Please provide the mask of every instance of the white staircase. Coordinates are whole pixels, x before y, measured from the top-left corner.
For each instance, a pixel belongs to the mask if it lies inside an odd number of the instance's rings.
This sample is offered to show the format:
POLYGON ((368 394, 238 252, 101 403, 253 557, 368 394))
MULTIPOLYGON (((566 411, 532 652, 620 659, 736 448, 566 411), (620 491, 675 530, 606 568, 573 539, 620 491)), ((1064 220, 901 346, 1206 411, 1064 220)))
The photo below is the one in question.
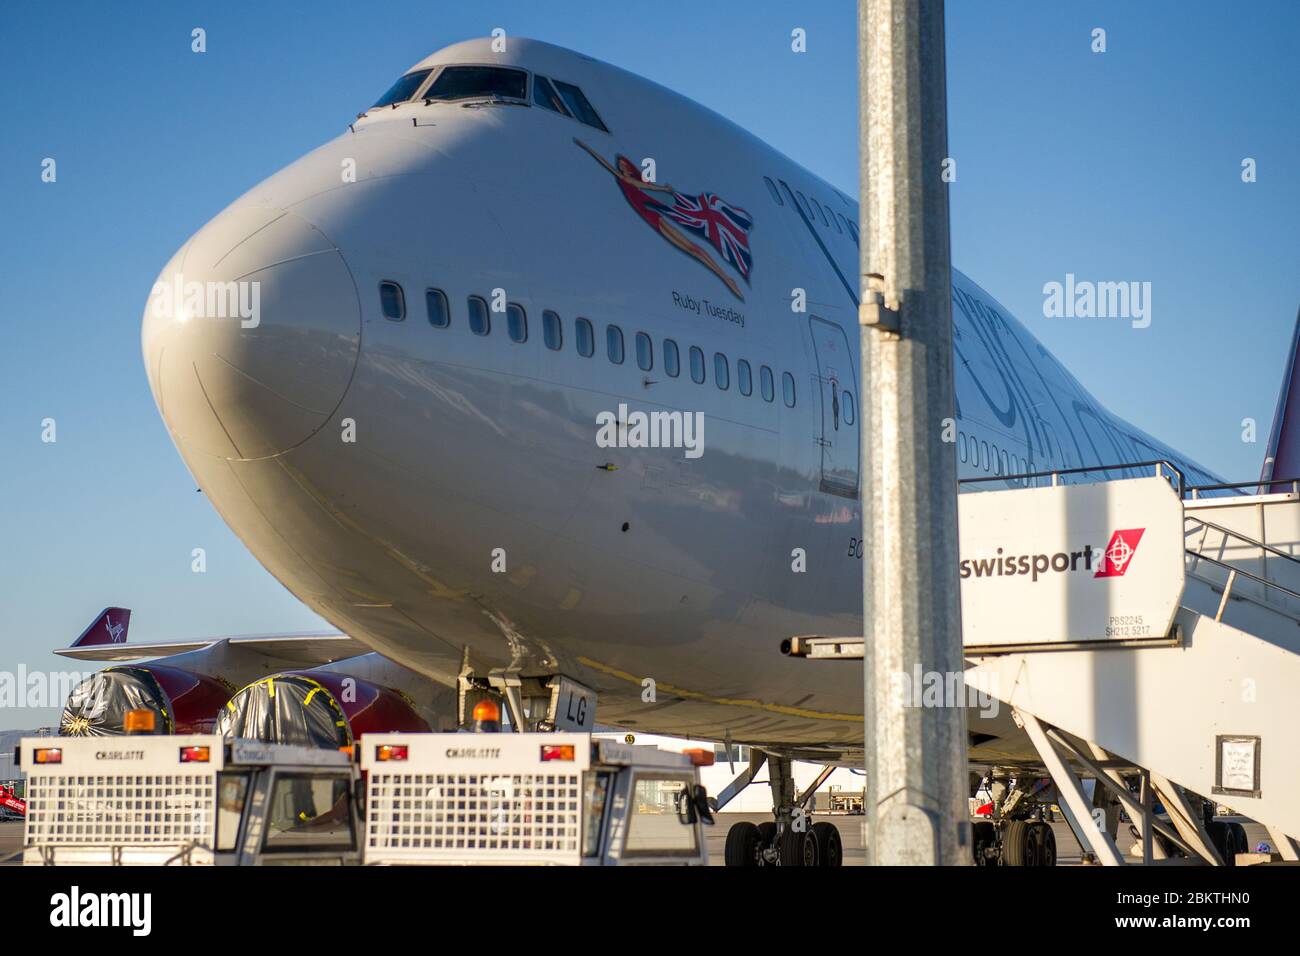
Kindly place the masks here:
MULTIPOLYGON (((1283 858, 1297 859, 1297 845, 1289 838, 1300 837, 1300 495, 1289 493, 1184 500, 1186 583, 1174 623, 1180 638, 1174 646, 1094 647, 999 654, 976 658, 967 678, 1014 708, 1061 791, 1062 805, 1078 833, 1105 863, 1120 862, 1111 837, 1090 824, 1091 809, 1078 786, 1077 770, 1118 781, 1117 768, 1140 773, 1147 804, 1142 820, 1193 855, 1219 862, 1184 791, 1210 799, 1266 826, 1283 858), (1167 824, 1149 813, 1152 800, 1159 799, 1171 818, 1167 824)), ((1136 803, 1126 786, 1114 788, 1122 802, 1136 803)), ((1138 818, 1145 808, 1129 805, 1130 817, 1138 818)))

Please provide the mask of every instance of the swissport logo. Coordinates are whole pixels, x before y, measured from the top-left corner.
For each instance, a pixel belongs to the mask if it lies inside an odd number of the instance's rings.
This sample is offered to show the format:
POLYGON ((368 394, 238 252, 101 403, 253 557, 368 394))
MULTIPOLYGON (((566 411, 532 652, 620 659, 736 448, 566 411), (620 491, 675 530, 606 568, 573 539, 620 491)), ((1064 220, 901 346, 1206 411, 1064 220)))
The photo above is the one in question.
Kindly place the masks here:
POLYGON ((1115 530, 1103 555, 1101 565, 1093 577, 1118 577, 1123 576, 1132 560, 1146 528, 1115 530))
POLYGON ((1123 577, 1132 561, 1146 528, 1115 530, 1104 551, 1099 552, 1090 543, 1076 551, 1013 555, 1005 555, 1003 548, 998 548, 994 556, 986 558, 962 559, 959 564, 959 577, 963 579, 972 578, 1024 576, 1035 582, 1043 575, 1053 572, 1061 573, 1081 571, 1093 571, 1092 578, 1123 577))

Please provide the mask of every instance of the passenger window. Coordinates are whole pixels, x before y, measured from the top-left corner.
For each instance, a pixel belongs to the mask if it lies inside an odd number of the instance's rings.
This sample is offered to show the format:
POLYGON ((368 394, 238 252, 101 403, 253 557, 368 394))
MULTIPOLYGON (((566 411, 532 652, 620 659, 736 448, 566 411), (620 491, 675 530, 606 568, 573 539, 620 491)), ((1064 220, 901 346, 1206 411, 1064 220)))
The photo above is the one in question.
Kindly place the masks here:
POLYGON ((611 324, 607 326, 607 355, 611 363, 621 365, 624 361, 624 344, 623 335, 619 327, 611 324))
POLYGON ((486 301, 479 296, 472 296, 468 298, 469 322, 469 327, 474 334, 484 336, 490 334, 490 316, 486 301))
POLYGON ((829 217, 831 225, 835 228, 837 232, 842 234, 842 230, 839 221, 838 213, 833 210, 828 209, 829 217))
POLYGON ((812 198, 810 202, 817 217, 821 219, 823 225, 826 225, 825 214, 815 198, 812 198))
POLYGON ((432 70, 421 70, 404 75, 370 108, 374 109, 391 105, 409 100, 429 76, 432 70))
POLYGON ((653 369, 653 351, 652 342, 648 334, 639 331, 635 338, 636 358, 638 367, 645 372, 653 369))
POLYGON ((959 459, 961 463, 967 462, 967 457, 966 438, 964 433, 958 433, 957 450, 959 455, 959 459))
POLYGON ((987 441, 981 441, 980 446, 980 453, 981 465, 986 472, 990 469, 989 448, 987 441))
POLYGON ((798 200, 806 216, 810 219, 812 219, 813 215, 807 199, 805 195, 801 191, 797 191, 798 200))
POLYGON ((608 129, 580 89, 574 85, 555 80, 554 85, 560 96, 572 115, 584 123, 606 132, 608 129))
POLYGON ((594 353, 594 333, 591 323, 586 318, 576 318, 575 323, 575 342, 578 353, 584 357, 591 357, 594 353))
POLYGON ((763 400, 770 403, 774 401, 774 383, 773 374, 770 368, 763 364, 760 368, 760 389, 763 400))
POLYGON ((768 177, 764 176, 763 179, 775 203, 779 206, 783 206, 784 204, 783 200, 773 181, 768 177))
POLYGON ((729 365, 727 357, 722 353, 715 353, 714 360, 715 383, 720 390, 727 390, 729 387, 729 365))
POLYGON ((445 66, 425 93, 424 98, 430 100, 446 101, 484 97, 500 97, 518 100, 525 100, 527 73, 521 70, 486 66, 445 66))
POLYGON ((746 360, 742 359, 737 361, 737 368, 738 386, 742 395, 747 396, 752 395, 752 376, 750 364, 746 360))
POLYGON ((449 326, 450 320, 449 302, 444 292, 429 287, 426 291, 426 308, 429 323, 434 327, 443 328, 449 326))
POLYGON ((566 116, 570 115, 549 80, 545 76, 534 75, 533 84, 533 102, 537 105, 566 116))
POLYGON ((385 318, 394 321, 402 321, 405 317, 405 307, 403 290, 397 283, 383 280, 380 284, 381 304, 382 312, 385 318))
POLYGON ((671 339, 665 339, 663 343, 663 353, 664 369, 669 376, 675 378, 679 376, 680 372, 679 350, 676 342, 671 339))
POLYGON ((856 413, 856 405, 853 393, 847 389, 842 392, 841 406, 843 418, 846 424, 851 426, 854 422, 856 413))
POLYGON ((793 408, 796 403, 795 381, 790 372, 783 372, 783 399, 786 406, 793 408))
POLYGON ((690 372, 692 380, 698 384, 705 382, 705 369, 704 356, 702 351, 699 347, 692 346, 689 351, 690 372))
POLYGON ((543 322, 544 342, 547 348, 553 350, 560 350, 563 344, 562 323, 558 314, 550 310, 545 310, 543 314, 543 322))
POLYGON ((517 304, 509 303, 506 310, 508 335, 511 340, 517 343, 524 343, 527 339, 527 322, 525 310, 517 304))

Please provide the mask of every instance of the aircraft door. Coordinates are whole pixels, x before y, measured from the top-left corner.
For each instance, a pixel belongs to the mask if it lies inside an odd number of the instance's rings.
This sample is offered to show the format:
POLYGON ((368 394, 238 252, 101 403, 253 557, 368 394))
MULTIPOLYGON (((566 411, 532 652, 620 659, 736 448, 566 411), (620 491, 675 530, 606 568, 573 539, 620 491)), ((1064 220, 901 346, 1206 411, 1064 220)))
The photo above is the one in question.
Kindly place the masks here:
POLYGON ((842 326, 811 314, 809 321, 816 362, 814 381, 821 409, 821 429, 817 441, 821 448, 821 491, 849 498, 858 498, 860 456, 858 414, 859 399, 853 352, 842 326))

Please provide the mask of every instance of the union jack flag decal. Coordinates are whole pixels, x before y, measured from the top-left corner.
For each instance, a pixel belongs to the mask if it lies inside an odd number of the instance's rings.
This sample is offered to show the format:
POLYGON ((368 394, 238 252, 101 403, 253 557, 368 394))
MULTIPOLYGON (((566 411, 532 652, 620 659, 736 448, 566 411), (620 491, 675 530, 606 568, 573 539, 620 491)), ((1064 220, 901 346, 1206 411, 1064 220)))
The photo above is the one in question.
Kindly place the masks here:
POLYGON ((706 239, 720 254, 748 283, 752 259, 748 235, 754 221, 747 212, 722 200, 718 195, 706 192, 694 197, 678 192, 673 192, 673 205, 665 209, 664 216, 706 239))

